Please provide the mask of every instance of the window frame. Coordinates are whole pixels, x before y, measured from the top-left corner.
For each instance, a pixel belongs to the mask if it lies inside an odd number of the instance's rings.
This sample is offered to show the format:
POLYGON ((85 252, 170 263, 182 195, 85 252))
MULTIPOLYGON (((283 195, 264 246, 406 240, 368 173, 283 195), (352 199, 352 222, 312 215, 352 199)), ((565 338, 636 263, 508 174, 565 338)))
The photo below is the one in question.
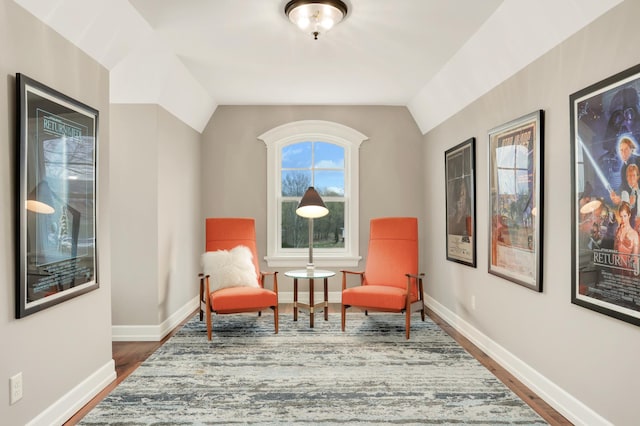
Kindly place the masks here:
POLYGON ((287 123, 269 130, 258 137, 267 146, 267 255, 264 259, 269 267, 305 267, 308 260, 308 248, 288 249, 281 248, 281 203, 283 198, 281 194, 281 156, 283 147, 300 142, 325 142, 335 144, 344 148, 345 210, 345 247, 338 249, 314 249, 314 265, 322 267, 356 267, 361 259, 359 252, 359 147, 368 137, 356 130, 338 123, 320 120, 304 120, 287 123))

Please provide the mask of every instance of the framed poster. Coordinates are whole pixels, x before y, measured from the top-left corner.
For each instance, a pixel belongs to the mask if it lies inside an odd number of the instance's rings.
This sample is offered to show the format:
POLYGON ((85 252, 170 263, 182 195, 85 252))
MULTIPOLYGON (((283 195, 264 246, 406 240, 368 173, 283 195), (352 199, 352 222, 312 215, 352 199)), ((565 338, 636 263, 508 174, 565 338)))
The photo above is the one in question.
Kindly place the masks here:
POLYGON ((16 74, 17 99, 18 171, 17 184, 17 243, 16 318, 24 317, 84 293, 98 288, 96 257, 96 159, 98 111, 50 88, 22 74, 16 74))
POLYGON ((490 213, 489 232, 489 272, 536 291, 542 291, 542 268, 543 154, 544 112, 539 110, 490 130, 489 135, 489 209, 490 213))
POLYGON ((475 138, 470 138, 445 152, 446 204, 446 256, 447 260, 464 264, 469 266, 476 267, 475 178, 475 138))
POLYGON ((640 65, 633 67, 570 95, 572 163, 572 303, 582 306, 636 325, 640 325, 640 219, 637 214, 640 203, 640 193, 637 188, 640 177, 640 119, 639 115, 640 65))

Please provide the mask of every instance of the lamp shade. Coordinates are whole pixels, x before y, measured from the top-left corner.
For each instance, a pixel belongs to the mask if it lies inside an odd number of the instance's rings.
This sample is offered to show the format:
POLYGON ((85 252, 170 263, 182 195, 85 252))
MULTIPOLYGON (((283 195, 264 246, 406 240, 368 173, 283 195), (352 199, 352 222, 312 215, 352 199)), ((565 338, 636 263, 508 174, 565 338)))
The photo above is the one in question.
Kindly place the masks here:
POLYGON ((329 212, 318 192, 311 185, 306 191, 296 209, 296 214, 302 217, 309 218, 319 218, 327 215, 329 212))
POLYGON ((41 214, 53 214, 55 211, 55 209, 46 203, 35 200, 26 200, 26 209, 33 212, 41 214))

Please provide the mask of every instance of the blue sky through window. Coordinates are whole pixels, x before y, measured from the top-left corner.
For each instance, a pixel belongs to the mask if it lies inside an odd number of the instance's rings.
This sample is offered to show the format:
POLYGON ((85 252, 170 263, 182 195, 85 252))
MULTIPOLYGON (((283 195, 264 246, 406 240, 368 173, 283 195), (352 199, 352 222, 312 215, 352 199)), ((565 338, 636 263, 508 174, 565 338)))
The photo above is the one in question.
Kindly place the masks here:
POLYGON ((302 173, 306 175, 310 173, 313 164, 313 184, 322 196, 344 196, 344 148, 338 145, 324 142, 301 142, 282 147, 282 174, 281 178, 284 186, 285 180, 293 174, 302 173))
POLYGON ((309 168, 311 165, 311 156, 312 142, 303 142, 285 146, 282 150, 282 169, 297 168, 309 168))

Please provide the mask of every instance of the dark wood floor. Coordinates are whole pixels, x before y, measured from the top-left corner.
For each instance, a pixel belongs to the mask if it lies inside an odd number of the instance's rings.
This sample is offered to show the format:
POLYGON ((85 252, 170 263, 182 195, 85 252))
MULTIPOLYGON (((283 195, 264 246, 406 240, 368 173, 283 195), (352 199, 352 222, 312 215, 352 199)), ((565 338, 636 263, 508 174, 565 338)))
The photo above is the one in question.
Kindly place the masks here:
MULTIPOLYGON (((569 421, 497 363, 433 312, 429 310, 427 312, 429 317, 508 387, 551 425, 573 425, 569 421)), ((116 368, 117 378, 65 423, 65 425, 75 425, 108 394, 114 389, 145 360, 158 348, 163 344, 184 324, 186 320, 159 342, 113 342, 112 349, 116 368)), ((280 314, 292 313, 293 304, 285 304, 280 307, 280 314)), ((333 312, 339 311, 341 305, 331 305, 329 309, 333 312)))

